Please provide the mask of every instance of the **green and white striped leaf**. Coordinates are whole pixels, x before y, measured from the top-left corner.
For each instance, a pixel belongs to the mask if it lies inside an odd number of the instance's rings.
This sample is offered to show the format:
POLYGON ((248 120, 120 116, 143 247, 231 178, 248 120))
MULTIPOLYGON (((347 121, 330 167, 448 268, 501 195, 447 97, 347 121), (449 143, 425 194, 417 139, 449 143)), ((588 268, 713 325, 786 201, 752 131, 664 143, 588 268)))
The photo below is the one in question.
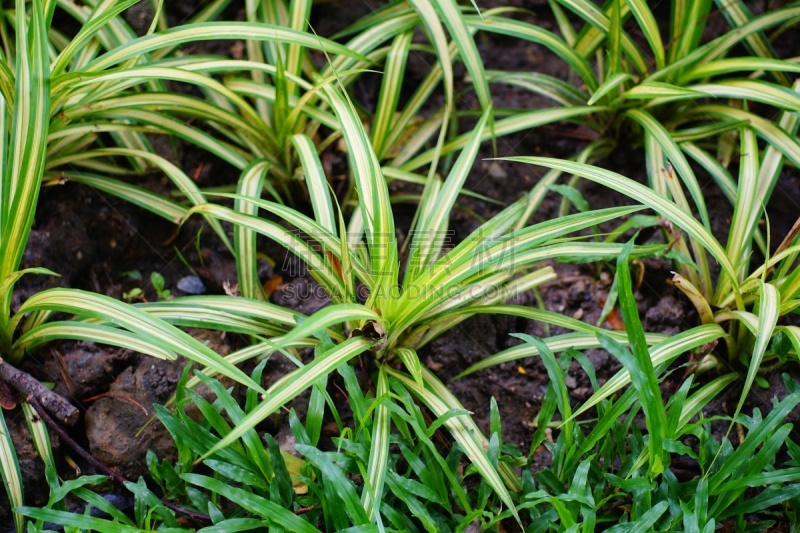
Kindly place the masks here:
POLYGON ((25 353, 31 353, 41 346, 52 341, 69 340, 78 340, 87 341, 119 347, 152 356, 161 359, 171 360, 176 358, 175 352, 161 348, 138 335, 129 331, 101 324, 74 321, 58 321, 45 323, 24 333, 14 344, 11 354, 14 361, 21 361, 25 353))
MULTIPOLYGON (((246 225, 239 224, 235 226, 234 239, 234 248, 236 257, 237 277, 240 293, 244 298, 259 299, 266 299, 258 274, 258 264, 256 244, 256 233, 246 225)), ((243 171, 237 185, 237 194, 243 197, 260 198, 270 164, 265 161, 256 161, 243 171)), ((247 202, 242 198, 236 198, 234 206, 235 211, 254 217, 258 215, 258 208, 255 204, 247 202)))
MULTIPOLYGON (((664 339, 651 347, 650 352, 650 358, 654 367, 671 362, 677 357, 688 350, 692 350, 723 337, 725 333, 721 327, 715 324, 709 324, 696 327, 669 338, 664 339)), ((627 370, 622 370, 610 379, 585 402, 572 416, 576 417, 595 406, 600 402, 625 387, 630 381, 630 376, 627 370)))
POLYGON ((202 343, 184 332, 155 317, 151 316, 143 311, 109 297, 80 290, 56 288, 38 293, 30 298, 22 305, 10 324, 15 327, 25 314, 34 311, 54 311, 107 321, 124 328, 163 351, 180 354, 200 364, 249 387, 262 391, 261 387, 250 379, 247 375, 202 343))
POLYGON ((246 39, 264 41, 271 41, 292 44, 346 56, 362 61, 368 61, 365 57, 344 46, 327 39, 308 33, 277 26, 260 23, 236 22, 208 22, 204 23, 186 24, 161 32, 136 39, 102 55, 88 65, 85 70, 89 72, 99 72, 128 60, 167 46, 174 46, 190 42, 227 39, 246 39))
MULTIPOLYGON (((15 448, 5 420, 2 410, 0 410, 0 472, 6 492, 8 496, 8 500, 13 509, 23 505, 23 491, 22 478, 15 448)), ((24 530, 24 519, 22 515, 19 511, 13 511, 13 520, 16 531, 20 533, 24 530)))
MULTIPOLYGON (((662 197, 656 194, 649 188, 619 174, 590 165, 550 158, 534 157, 514 157, 505 159, 522 163, 535 164, 557 169, 574 174, 609 187, 646 205, 667 218, 699 242, 718 261, 726 275, 730 276, 735 280, 735 270, 725 251, 716 239, 693 216, 662 197)), ((733 289, 738 291, 738 286, 733 289)))
POLYGON ((334 212, 329 185, 315 146, 308 136, 302 134, 292 135, 292 143, 297 153, 305 175, 305 179, 314 212, 316 222, 334 236, 338 234, 336 218, 334 212))
MULTIPOLYGON (((322 377, 328 375, 341 365, 370 348, 375 343, 363 337, 353 337, 318 356, 312 362, 285 375, 262 394, 263 400, 261 404, 245 416, 234 428, 202 456, 206 458, 237 441, 246 432, 250 430, 304 391, 322 377)), ((310 317, 307 322, 313 321, 315 317, 310 317)), ((298 336, 307 336, 304 333, 298 336)))
MULTIPOLYGON (((371 437, 369 461, 367 469, 368 489, 363 491, 361 500, 368 517, 373 523, 378 519, 386 473, 388 468, 389 450, 391 435, 391 420, 389 410, 384 404, 378 403, 374 410, 374 420, 372 428, 371 437)), ((389 393, 388 375, 382 365, 378 371, 375 402, 381 402, 389 393)))
POLYGON ((742 408, 754 381, 770 343, 780 314, 780 295, 778 291, 773 285, 764 283, 758 280, 759 289, 759 303, 757 317, 756 331, 754 332, 755 342, 752 353, 749 359, 747 375, 734 418, 738 415, 742 408))
MULTIPOLYGON (((453 437, 459 444, 476 469, 487 482, 519 522, 520 519, 505 483, 511 480, 505 476, 501 477, 501 473, 492 465, 486 453, 488 446, 488 441, 483 435, 471 417, 467 415, 456 415, 448 418, 444 423, 453 437)), ((442 416, 449 411, 458 410, 463 410, 463 406, 439 380, 435 375, 425 368, 422 368, 423 378, 426 386, 422 389, 411 377, 387 367, 387 374, 397 379, 438 417, 442 416)), ((517 478, 513 476, 514 481, 519 482, 517 478)))
POLYGON ((363 126, 353 107, 333 85, 326 85, 324 89, 341 124, 342 132, 348 147, 348 156, 359 197, 359 207, 366 226, 366 232, 371 261, 371 274, 374 280, 368 303, 378 309, 387 309, 392 293, 392 289, 399 280, 399 270, 398 251, 393 216, 386 181, 381 172, 379 163, 363 126))

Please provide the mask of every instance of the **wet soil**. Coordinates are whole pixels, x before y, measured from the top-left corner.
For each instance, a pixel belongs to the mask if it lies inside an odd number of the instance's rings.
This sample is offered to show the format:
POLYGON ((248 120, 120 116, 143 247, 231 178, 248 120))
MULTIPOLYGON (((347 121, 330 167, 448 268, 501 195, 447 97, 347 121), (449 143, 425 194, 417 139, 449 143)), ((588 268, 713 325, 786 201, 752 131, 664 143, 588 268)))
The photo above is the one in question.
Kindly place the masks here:
MULTIPOLYGON (((149 281, 151 272, 161 273, 173 295, 183 294, 176 286, 185 276, 198 275, 209 294, 224 294, 227 283, 235 283, 235 263, 220 242, 198 219, 187 222, 181 229, 139 208, 78 184, 71 183, 43 190, 23 267, 42 266, 58 272, 60 277, 26 276, 18 287, 12 307, 16 308, 31 294, 55 286, 85 289, 119 298, 139 287, 148 301, 158 299, 149 281)), ((162 458, 173 458, 174 448, 165 429, 155 422, 140 430, 151 417, 153 403, 164 403, 170 398, 184 362, 158 361, 138 354, 85 342, 60 342, 28 357, 23 368, 45 381, 55 382, 56 391, 73 400, 84 413, 80 424, 70 433, 99 459, 132 479, 147 473, 143 455, 151 448, 162 458)), ((534 429, 534 421, 549 381, 541 361, 533 357, 489 369, 449 383, 451 388, 484 430, 488 430, 490 399, 495 397, 501 412, 504 439, 526 452, 534 429)), ((570 158, 586 144, 573 125, 559 124, 498 139, 496 154, 485 145, 467 183, 467 188, 507 206, 536 184, 543 170, 511 163, 485 161, 492 156, 539 155, 570 158)), ((431 343, 420 352, 423 363, 447 381, 470 365, 518 342, 510 333, 547 334, 543 325, 505 316, 476 316, 431 343)), ((540 289, 545 308, 595 324, 613 278, 613 265, 557 265, 558 279, 540 289)), ((649 331, 674 333, 697 325, 696 313, 683 295, 668 283, 670 265, 660 260, 644 260, 645 276, 636 296, 644 326, 649 331)), ((480 36, 477 42, 488 68, 541 72, 564 77, 562 67, 543 47, 502 37, 480 36)), ((262 281, 280 278, 272 301, 309 314, 327 303, 324 298, 295 298, 313 283, 286 264, 281 248, 263 241, 262 250, 276 261, 275 268, 265 265, 262 281)), ((22 415, 16 411, 5 414, 20 457, 28 504, 42 504, 46 496, 43 468, 32 447, 22 415)), ((786 170, 769 207, 772 242, 780 242, 800 211, 800 174, 786 170)), ((184 145, 177 154, 167 154, 188 173, 197 172, 200 187, 235 182, 237 174, 233 169, 184 145)), ((336 1, 314 5, 312 24, 321 35, 332 35, 355 19, 381 6, 380 2, 347 3, 353 7, 343 11, 336 1)), ((457 241, 476 228, 482 219, 492 216, 501 206, 464 197, 451 218, 457 241)), ((511 87, 493 86, 496 107, 535 108, 552 105, 544 99, 511 87)), ((640 149, 616 151, 603 165, 635 179, 644 180, 644 159, 640 149)), ((723 243, 732 212, 712 184, 705 182, 715 232, 723 243)), ((578 188, 593 209, 624 204, 631 201, 586 181, 578 188)), ((192 331, 223 355, 244 345, 245 340, 235 336, 192 331)), ((601 383, 620 369, 618 362, 602 350, 587 351, 601 383)), ((567 381, 572 398, 579 403, 592 393, 587 377, 575 363, 567 381)), ((544 1, 501 2, 536 11, 534 21, 553 29, 544 1)), ((770 377, 771 388, 753 396, 752 404, 767 411, 774 392, 786 391, 777 375, 770 377)), ((272 359, 264 373, 267 385, 295 367, 281 358, 272 359)), ((355 93, 369 109, 380 86, 374 80, 357 85, 355 93)), ((560 199, 550 194, 532 220, 539 221, 557 216, 560 199)), ((196 7, 195 1, 174 2, 169 16, 178 23, 196 7)), ((426 58, 418 56, 411 59, 410 87, 428 68, 426 58)), ((264 429, 280 436, 288 433, 285 415, 272 420, 264 429)), ((167 182, 155 175, 144 179, 149 188, 167 193, 167 182)), ((463 109, 478 109, 476 100, 466 91, 458 105, 463 109)), ((148 25, 140 12, 130 15, 140 31, 148 25)), ((541 451, 533 462, 539 466, 549 463, 547 452, 541 451)), ((726 414, 733 401, 715 402, 720 414, 726 414)), ((72 477, 78 473, 62 460, 62 475, 72 477)), ((537 305, 530 293, 514 303, 537 305)), ((403 207, 399 208, 399 224, 410 219, 403 207)), ((301 397, 295 406, 302 415, 304 401, 301 397)), ((0 522, 8 506, 0 503, 0 522)), ((681 383, 666 381, 666 390, 681 383)), ((216 51, 231 50, 227 42, 216 51)), ((482 8, 499 2, 480 2, 482 8)))

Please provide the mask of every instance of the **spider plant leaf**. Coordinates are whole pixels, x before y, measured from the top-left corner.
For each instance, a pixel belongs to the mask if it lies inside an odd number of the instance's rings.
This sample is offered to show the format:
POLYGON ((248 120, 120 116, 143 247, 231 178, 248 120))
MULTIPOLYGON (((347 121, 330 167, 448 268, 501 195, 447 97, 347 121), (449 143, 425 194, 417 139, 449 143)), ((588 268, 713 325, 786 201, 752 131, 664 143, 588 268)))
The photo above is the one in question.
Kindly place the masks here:
MULTIPOLYGON (((247 226, 240 224, 235 226, 234 239, 234 246, 239 287, 240 293, 244 298, 267 300, 258 275, 258 266, 256 242, 257 233, 247 226)), ((256 161, 243 171, 237 185, 237 195, 244 197, 260 198, 270 164, 265 161, 256 161)), ((235 201, 234 208, 237 212, 254 217, 258 215, 258 207, 238 197, 235 201)))
POLYGON ((664 67, 666 63, 665 52, 665 47, 662 41, 659 28, 653 13, 644 0, 625 0, 630 8, 633 15, 636 19, 641 30, 650 47, 652 53, 655 60, 655 69, 658 70, 664 67))
POLYGON ((708 302, 701 292, 688 280, 679 274, 673 272, 672 284, 687 296, 695 308, 702 324, 712 324, 715 322, 713 313, 708 302))
MULTIPOLYGON (((79 165, 87 160, 93 160, 97 158, 119 156, 136 157, 152 164, 164 173, 193 204, 197 205, 205 203, 206 199, 197 186, 195 182, 178 167, 157 154, 143 151, 124 148, 101 148, 73 154, 50 160, 47 167, 52 167, 64 164, 72 164, 79 165)), ((209 224, 228 248, 232 250, 226 233, 217 219, 207 217, 209 224)))
POLYGON ((652 81, 679 76, 684 70, 694 68, 701 64, 717 60, 723 56, 732 48, 751 35, 774 26, 792 22, 800 13, 800 7, 792 6, 781 9, 767 12, 738 27, 735 31, 730 31, 703 45, 694 47, 684 57, 677 59, 672 63, 648 76, 647 80, 652 81))
POLYGON ((399 270, 398 251, 393 216, 386 181, 381 172, 379 163, 362 124, 353 107, 333 85, 327 85, 324 89, 340 122, 343 135, 348 147, 348 158, 359 196, 360 211, 366 226, 366 232, 371 261, 371 272, 374 282, 368 303, 380 310, 387 309, 391 297, 393 288, 399 280, 399 270))
POLYGON ((363 491, 361 501, 370 521, 375 522, 379 517, 379 511, 381 505, 383 490, 389 465, 389 449, 391 437, 391 419, 389 410, 381 399, 387 397, 389 390, 388 377, 382 365, 378 372, 375 401, 380 403, 375 408, 374 420, 371 435, 370 452, 367 470, 368 490, 363 491))
POLYGON ((376 153, 381 160, 386 154, 387 140, 391 127, 396 114, 413 34, 412 32, 405 32, 395 37, 387 57, 372 126, 372 142, 376 153))
POLYGON ((338 235, 337 224, 331 199, 329 184, 317 152, 312 140, 304 134, 298 134, 291 137, 292 142, 304 171, 306 183, 314 212, 316 222, 334 236, 338 235))
POLYGON ((772 338, 780 313, 780 295, 776 287, 758 280, 759 294, 759 302, 754 346, 748 364, 748 370, 743 389, 737 407, 734 418, 739 414, 755 379, 772 338))
MULTIPOLYGON (((606 109, 600 106, 579 106, 567 108, 548 108, 519 113, 507 118, 495 121, 494 135, 499 137, 525 130, 536 128, 543 125, 579 117, 585 115, 589 115, 606 109)), ((405 171, 412 171, 424 165, 431 163, 434 155, 432 150, 428 150, 411 160, 403 164, 400 168, 405 171)), ((470 142, 471 134, 465 133, 446 143, 442 149, 442 155, 451 153, 463 148, 470 142)), ((482 136, 481 141, 489 140, 492 134, 488 131, 482 136)))
MULTIPOLYGON (((309 23, 311 15, 312 4, 312 0, 292 0, 289 12, 289 22, 288 27, 301 32, 307 33, 306 27, 309 23)), ((298 43, 290 42, 286 48, 285 71, 298 77, 302 74, 303 60, 303 55, 306 47, 298 43)), ((285 87, 286 95, 292 95, 296 93, 297 87, 288 77, 285 87)))
POLYGON ((2 411, 0 411, 0 468, 0 472, 8 498, 13 510, 13 522, 17 532, 20 533, 24 530, 24 522, 23 513, 18 508, 23 505, 23 490, 22 479, 16 451, 2 411))
POLYGON ((687 84, 691 81, 719 76, 728 76, 733 72, 743 72, 747 73, 751 72, 764 71, 787 72, 796 74, 800 73, 800 64, 781 59, 777 59, 757 57, 734 57, 732 58, 724 58, 709 62, 700 64, 685 73, 681 78, 682 84, 687 84))
MULTIPOLYGON (((471 417, 463 414, 450 417, 444 423, 455 440, 462 448, 473 465, 519 522, 520 519, 505 483, 512 480, 502 475, 490 462, 486 452, 488 442, 471 417)), ((447 388, 433 373, 423 367, 422 371, 425 387, 421 389, 412 377, 387 367, 387 373, 402 383, 406 388, 432 411, 437 418, 450 411, 462 411, 463 407, 447 388)), ((518 483, 516 476, 512 479, 518 483)))
POLYGON ((472 133, 469 143, 460 153, 445 181, 438 193, 424 196, 419 208, 422 217, 415 229, 410 254, 408 279, 413 280, 417 275, 418 271, 426 268, 431 260, 438 258, 441 253, 444 243, 449 221, 449 215, 468 176, 477 155, 480 144, 480 140, 490 118, 488 110, 482 116, 472 133))
POLYGON ((15 342, 10 355, 13 361, 20 361, 25 353, 32 352, 43 344, 58 340, 84 340, 119 347, 162 359, 172 360, 176 358, 175 352, 161 348, 138 335, 128 331, 100 324, 75 321, 56 321, 45 323, 26 332, 15 342))
POLYGON ((705 227, 696 221, 692 215, 656 194, 649 188, 619 174, 589 165, 550 158, 534 157, 514 157, 504 159, 521 163, 536 164, 568 172, 607 186, 644 204, 668 219, 698 241, 718 261, 726 275, 730 276, 735 280, 735 270, 724 249, 705 227))
POLYGON ((721 97, 739 100, 752 101, 763 103, 781 109, 794 112, 800 111, 800 95, 789 88, 774 84, 761 80, 722 80, 718 82, 690 85, 688 89, 721 97))
POLYGON ((154 193, 146 189, 118 180, 105 176, 84 172, 66 171, 61 174, 68 180, 87 185, 95 189, 111 194, 151 212, 171 222, 178 223, 187 215, 188 209, 184 206, 159 194, 154 193))
POLYGON ((131 58, 154 51, 166 46, 174 46, 190 42, 225 39, 244 39, 279 42, 299 45, 308 48, 351 57, 360 61, 368 61, 365 57, 338 43, 309 33, 278 26, 259 23, 237 22, 208 22, 204 23, 185 24, 158 33, 133 40, 102 55, 90 63, 85 70, 89 72, 100 72, 131 58))
POLYGON ((712 97, 714 93, 705 91, 693 87, 689 88, 656 81, 644 81, 625 92, 622 96, 623 99, 643 99, 647 100, 664 99, 669 99, 670 101, 684 99, 694 99, 712 97))
POLYGON ((725 106, 708 104, 690 111, 692 115, 699 113, 731 119, 740 120, 748 120, 752 129, 771 146, 773 146, 795 165, 800 164, 800 144, 797 139, 790 134, 782 127, 749 112, 725 106))
POLYGON ((186 333, 143 311, 107 296, 71 289, 56 288, 40 292, 31 297, 22 305, 10 324, 14 327, 25 314, 34 311, 54 311, 107 321, 124 328, 164 351, 180 354, 227 377, 260 391, 264 390, 240 370, 202 343, 186 333))
MULTIPOLYGON (((496 70, 487 70, 486 75, 490 84, 504 84, 519 87, 548 98, 561 105, 567 107, 586 104, 586 95, 571 85, 555 77, 549 75, 533 72, 502 71, 496 70)), ((591 105, 595 102, 591 101, 587 104, 591 105)))
POLYGON ((670 43, 668 47, 667 63, 672 64, 684 57, 698 46, 704 29, 706 20, 712 4, 712 0, 675 0, 671 5, 670 30, 670 43))
MULTIPOLYGON (((244 225, 280 244, 290 252, 298 256, 307 266, 311 275, 320 283, 329 294, 334 295, 344 294, 344 287, 338 274, 316 251, 312 246, 298 236, 296 232, 290 230, 277 223, 258 217, 241 214, 231 209, 213 204, 203 204, 191 209, 189 215, 199 212, 212 217, 238 225, 244 225)), ((321 229, 315 236, 327 233, 321 229)))
MULTIPOLYGON (((263 393, 263 400, 255 409, 250 412, 233 428, 231 432, 214 445, 211 449, 204 453, 201 459, 205 459, 241 438, 243 434, 253 428, 316 382, 320 378, 328 375, 340 366, 373 346, 374 342, 362 337, 358 336, 347 340, 319 355, 310 363, 287 374, 263 393)), ((317 331, 326 327, 327 322, 317 317, 318 312, 295 330, 306 330, 311 329, 317 331)), ((295 336, 307 336, 306 331, 295 336)))
MULTIPOLYGON (((463 62, 469 74, 470 79, 484 113, 489 115, 489 129, 492 129, 493 118, 492 110, 493 104, 484 70, 484 63, 479 53, 474 40, 468 28, 467 22, 455 0, 431 0, 440 15, 459 51, 459 56, 463 62)), ((448 55, 443 55, 440 60, 445 60, 448 55)), ((478 17, 483 18, 479 11, 478 17)))
POLYGON ((422 366, 416 351, 410 348, 400 347, 395 350, 396 355, 401 361, 405 367, 409 375, 414 379, 418 386, 424 388, 424 382, 422 374, 422 366))
POLYGON ((480 31, 484 31, 496 33, 525 40, 545 46, 565 62, 581 79, 592 93, 598 89, 598 82, 589 62, 559 37, 554 34, 535 25, 503 17, 487 16, 482 18, 475 16, 465 16, 465 20, 470 27, 480 31))
MULTIPOLYGON (((601 43, 614 30, 611 19, 608 14, 616 8, 612 5, 608 5, 605 12, 594 4, 586 0, 557 0, 563 5, 589 24, 592 28, 587 28, 588 31, 583 32, 574 48, 584 57, 590 57, 601 43)), ((639 48, 625 32, 621 32, 620 39, 620 45, 629 60, 640 73, 646 73, 649 69, 643 55, 639 48)), ((620 20, 625 20, 630 12, 630 2, 617 2, 620 14, 620 20)))
MULTIPOLYGON (((669 338, 664 339, 650 348, 650 358, 654 367, 670 362, 683 353, 719 339, 725 335, 724 329, 715 324, 709 324, 696 327, 669 338)), ((630 374, 626 368, 613 376, 578 409, 574 412, 573 416, 577 417, 624 387, 630 382, 630 374)))
POLYGON ((586 103, 588 105, 593 105, 599 101, 605 96, 618 87, 627 81, 633 79, 633 76, 627 73, 619 72, 608 77, 597 89, 586 103))
POLYGON ((69 40, 69 44, 61 51, 53 64, 51 68, 51 75, 55 76, 64 71, 75 56, 91 39, 95 38, 98 31, 114 19, 121 13, 130 7, 136 4, 138 0, 107 0, 98 3, 87 21, 81 26, 79 31, 73 38, 69 40))
POLYGON ((0 112, 4 115, 0 123, 2 127, 2 144, 0 196, 3 200, 0 209, 0 278, 4 279, 16 270, 21 260, 33 222, 37 200, 45 166, 46 141, 50 119, 49 114, 50 79, 47 52, 47 35, 41 3, 34 3, 29 23, 25 3, 17 0, 16 4, 16 32, 15 85, 10 136, 6 137, 8 131, 6 101, 0 102, 0 112))
POLYGON ((638 109, 631 109, 626 114, 640 124, 657 142, 689 191, 706 229, 710 228, 710 222, 705 204, 704 196, 694 173, 685 157, 677 145, 670 136, 668 131, 651 115, 645 111, 638 109))
MULTIPOLYGON (((735 30, 737 30, 753 20, 753 16, 746 4, 738 0, 732 1, 723 1, 715 0, 715 2, 724 16, 735 30)), ((754 55, 765 58, 775 58, 777 55, 770 42, 763 32, 759 31, 747 35, 745 39, 745 44, 751 51, 754 55)), ((773 74, 776 80, 783 85, 789 85, 789 80, 781 71, 774 71, 773 74)))
POLYGON ((223 323, 227 320, 234 321, 237 317, 259 322, 262 326, 284 331, 293 328, 297 323, 298 317, 303 318, 302 314, 266 301, 221 295, 179 296, 170 300, 137 304, 137 307, 142 309, 171 323, 182 324, 186 321, 192 320, 192 315, 196 316, 198 321, 205 321, 211 327, 218 327, 217 320, 223 323), (222 318, 226 316, 230 319, 222 318))

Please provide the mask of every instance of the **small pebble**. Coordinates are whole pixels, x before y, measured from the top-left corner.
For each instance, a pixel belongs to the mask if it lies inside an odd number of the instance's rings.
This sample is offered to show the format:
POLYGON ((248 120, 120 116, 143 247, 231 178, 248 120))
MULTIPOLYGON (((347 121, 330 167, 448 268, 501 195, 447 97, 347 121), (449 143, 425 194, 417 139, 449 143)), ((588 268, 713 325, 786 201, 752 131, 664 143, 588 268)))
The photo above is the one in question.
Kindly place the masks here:
POLYGON ((192 276, 187 276, 181 279, 177 282, 177 288, 187 294, 204 294, 207 290, 201 279, 197 276, 191 275, 192 276))

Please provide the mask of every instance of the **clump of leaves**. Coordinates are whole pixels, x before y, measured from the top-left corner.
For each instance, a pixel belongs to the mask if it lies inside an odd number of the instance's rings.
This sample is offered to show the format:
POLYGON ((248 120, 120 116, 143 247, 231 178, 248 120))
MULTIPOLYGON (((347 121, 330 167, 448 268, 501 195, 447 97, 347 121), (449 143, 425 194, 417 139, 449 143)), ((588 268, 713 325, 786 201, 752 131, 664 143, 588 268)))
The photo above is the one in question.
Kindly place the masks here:
MULTIPOLYGON (((590 361, 576 348, 567 348, 559 358, 543 340, 519 334, 526 344, 506 351, 464 372, 469 373, 491 364, 510 361, 535 354, 540 356, 550 379, 531 446, 531 456, 544 446, 552 457, 552 465, 530 476, 523 475, 526 496, 518 508, 537 530, 563 531, 572 528, 589 531, 617 524, 612 529, 711 531, 724 524, 742 528, 754 515, 784 517, 793 514, 786 509, 800 498, 800 471, 795 467, 800 449, 789 437, 792 427, 784 419, 800 402, 800 385, 784 376, 789 394, 779 402, 776 398, 771 412, 764 416, 756 409, 750 417, 736 412, 733 418, 718 415, 706 417, 703 410, 736 379, 736 374, 725 374, 703 383, 690 376, 667 400, 662 394, 662 381, 671 374, 670 365, 685 349, 664 351, 666 343, 683 344, 693 337, 720 338, 724 332, 715 324, 701 326, 649 347, 639 320, 628 264, 631 247, 630 242, 617 261, 617 279, 620 305, 631 345, 627 346, 598 332, 601 345, 620 361, 624 369, 600 387, 590 361), (595 392, 585 404, 573 409, 565 378, 574 360, 585 372, 595 392), (717 432, 725 420, 743 429, 737 446, 717 432), (779 464, 778 456, 785 451, 791 459, 787 464, 779 464), (548 427, 559 433, 554 441, 546 439, 548 427), (591 419, 578 421, 578 417, 596 413, 591 419), (646 433, 638 422, 644 417, 646 433), (631 384, 620 396, 614 394, 631 384), (755 494, 754 487, 764 487, 755 494)), ((769 521, 751 525, 757 530, 771 526, 769 521)))

